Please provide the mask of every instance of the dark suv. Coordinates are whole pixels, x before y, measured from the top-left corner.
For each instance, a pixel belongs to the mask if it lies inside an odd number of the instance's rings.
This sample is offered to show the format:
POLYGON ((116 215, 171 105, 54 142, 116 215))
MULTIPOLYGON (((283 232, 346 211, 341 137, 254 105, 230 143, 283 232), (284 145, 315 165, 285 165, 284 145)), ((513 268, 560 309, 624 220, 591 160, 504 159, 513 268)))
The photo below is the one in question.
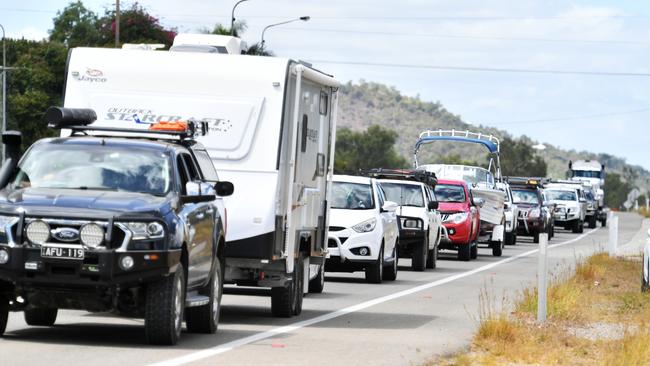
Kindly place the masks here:
POLYGON ((543 187, 543 182, 541 178, 507 177, 507 180, 510 185, 513 198, 513 203, 517 205, 518 211, 518 222, 517 235, 526 236, 532 236, 534 243, 539 243, 539 237, 541 233, 547 233, 551 237, 552 233, 550 232, 551 226, 549 223, 549 211, 544 204, 541 188, 543 187))
POLYGON ((218 323, 223 279, 224 224, 219 211, 224 209, 217 196, 229 196, 234 189, 230 182, 220 182, 206 150, 193 140, 194 135, 205 130, 205 125, 194 122, 154 125, 149 130, 94 127, 90 124, 96 119, 94 111, 51 107, 45 115, 50 127, 70 129, 70 137, 40 139, 20 158, 20 133, 9 131, 3 135, 8 157, 0 173, 0 255, 0 336, 6 328, 8 311, 24 311, 26 324, 51 327, 56 321, 58 309, 75 309, 99 312, 110 311, 127 316, 144 317, 146 338, 152 344, 176 344, 184 318, 189 332, 215 333, 218 323), (135 137, 116 137, 114 132, 129 133, 135 137))

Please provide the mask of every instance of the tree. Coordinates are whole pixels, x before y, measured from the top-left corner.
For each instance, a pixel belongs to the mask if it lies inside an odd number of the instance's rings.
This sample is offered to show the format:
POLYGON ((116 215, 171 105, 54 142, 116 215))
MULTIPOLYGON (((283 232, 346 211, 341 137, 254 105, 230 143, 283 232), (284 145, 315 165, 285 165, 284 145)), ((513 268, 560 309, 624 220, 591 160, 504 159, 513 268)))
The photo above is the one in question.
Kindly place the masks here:
POLYGON ((509 137, 506 137, 500 140, 500 157, 503 176, 524 176, 545 177, 547 173, 547 165, 543 158, 537 154, 530 144, 525 141, 517 141, 509 137))
POLYGON ((100 31, 97 24, 98 18, 96 14, 85 7, 80 0, 69 4, 63 11, 58 11, 56 16, 53 20, 53 29, 49 31, 51 41, 62 43, 68 47, 89 46, 96 46, 100 41, 100 31))
POLYGON ((634 187, 627 181, 623 180, 620 174, 609 172, 606 177, 605 182, 603 189, 605 193, 605 202, 607 206, 614 208, 620 208, 627 199, 627 195, 634 187))
MULTIPOLYGON (((131 7, 120 12, 120 42, 125 43, 161 43, 168 47, 172 44, 177 33, 176 28, 166 29, 160 24, 159 19, 149 14, 146 9, 137 3, 134 3, 131 7)), ((100 45, 105 46, 112 46, 114 43, 116 27, 115 16, 115 10, 111 9, 107 9, 103 17, 97 20, 97 24, 101 34, 100 45)))
POLYGON ((342 128, 337 131, 337 135, 334 170, 338 174, 357 174, 360 169, 381 168, 403 168, 408 166, 408 161, 397 153, 394 146, 397 138, 397 133, 375 125, 369 127, 365 132, 356 132, 346 128, 342 128))
MULTIPOLYGON (((248 47, 245 53, 249 55, 268 56, 274 56, 273 52, 265 48, 260 42, 256 42, 248 47)), ((201 33, 210 34, 230 36, 231 34, 231 28, 220 23, 218 23, 211 29, 205 28, 200 30, 201 33)), ((242 21, 234 24, 234 31, 233 35, 240 38, 247 28, 246 22, 242 21)))

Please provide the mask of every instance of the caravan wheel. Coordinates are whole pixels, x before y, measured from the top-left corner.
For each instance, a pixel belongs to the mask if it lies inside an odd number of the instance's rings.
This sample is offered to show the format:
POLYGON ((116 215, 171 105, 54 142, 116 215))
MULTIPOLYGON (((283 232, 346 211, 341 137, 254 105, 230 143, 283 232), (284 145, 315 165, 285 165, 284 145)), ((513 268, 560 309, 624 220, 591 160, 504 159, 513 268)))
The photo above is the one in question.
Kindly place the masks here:
POLYGON ((303 297, 303 275, 304 257, 301 252, 294 265, 294 269, 290 283, 286 286, 280 287, 274 287, 271 289, 272 311, 273 316, 286 318, 301 314, 303 297))

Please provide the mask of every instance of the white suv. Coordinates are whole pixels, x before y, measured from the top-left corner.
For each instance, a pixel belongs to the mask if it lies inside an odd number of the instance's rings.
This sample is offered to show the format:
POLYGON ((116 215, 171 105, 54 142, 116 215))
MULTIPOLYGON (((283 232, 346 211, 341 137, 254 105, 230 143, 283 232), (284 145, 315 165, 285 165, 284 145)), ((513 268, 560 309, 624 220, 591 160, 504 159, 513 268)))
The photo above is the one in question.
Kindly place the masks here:
POLYGON ((552 183, 547 185, 544 191, 546 199, 556 204, 554 215, 556 225, 563 226, 565 229, 570 230, 574 233, 582 233, 586 216, 586 201, 583 191, 574 187, 565 185, 552 183))
POLYGON ((328 245, 329 256, 326 261, 326 271, 345 272, 365 271, 366 281, 373 283, 379 283, 383 280, 395 280, 397 275, 397 258, 398 226, 395 210, 399 207, 395 202, 387 201, 381 188, 375 178, 338 175, 334 175, 331 192, 328 245))
POLYGON ((397 212, 399 231, 398 256, 412 259, 411 266, 413 271, 422 271, 426 268, 436 268, 438 249, 442 234, 441 215, 437 210, 438 204, 432 191, 428 186, 420 182, 415 181, 391 179, 379 179, 380 184, 388 200, 395 202, 399 205, 397 212))

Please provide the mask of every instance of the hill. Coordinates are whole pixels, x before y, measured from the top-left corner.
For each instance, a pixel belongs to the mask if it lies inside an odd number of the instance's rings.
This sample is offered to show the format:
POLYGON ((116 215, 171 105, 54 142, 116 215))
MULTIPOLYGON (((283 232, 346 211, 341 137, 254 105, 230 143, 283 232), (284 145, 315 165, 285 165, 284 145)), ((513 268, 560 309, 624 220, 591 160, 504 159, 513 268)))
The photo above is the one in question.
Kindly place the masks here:
MULTIPOLYGON (((396 147, 399 153, 409 160, 413 162, 413 146, 421 131, 428 129, 452 129, 478 131, 500 137, 514 137, 507 132, 491 127, 471 125, 463 121, 461 117, 449 111, 439 102, 426 102, 417 97, 404 96, 396 88, 377 83, 361 81, 357 83, 348 83, 342 86, 339 103, 338 122, 340 127, 346 127, 356 130, 365 130, 371 125, 378 125, 396 131, 399 135, 396 147)), ((544 141, 536 141, 526 136, 514 138, 532 145, 542 142, 546 145, 546 149, 538 152, 544 159, 548 166, 548 175, 553 178, 565 178, 569 160, 594 159, 606 164, 608 172, 618 173, 644 190, 648 189, 650 178, 650 172, 639 166, 627 164, 625 159, 608 154, 563 149, 544 141)), ((443 157, 453 154, 479 161, 485 156, 485 150, 477 146, 461 144, 441 143, 422 148, 421 160, 429 162, 439 161, 443 157)))

